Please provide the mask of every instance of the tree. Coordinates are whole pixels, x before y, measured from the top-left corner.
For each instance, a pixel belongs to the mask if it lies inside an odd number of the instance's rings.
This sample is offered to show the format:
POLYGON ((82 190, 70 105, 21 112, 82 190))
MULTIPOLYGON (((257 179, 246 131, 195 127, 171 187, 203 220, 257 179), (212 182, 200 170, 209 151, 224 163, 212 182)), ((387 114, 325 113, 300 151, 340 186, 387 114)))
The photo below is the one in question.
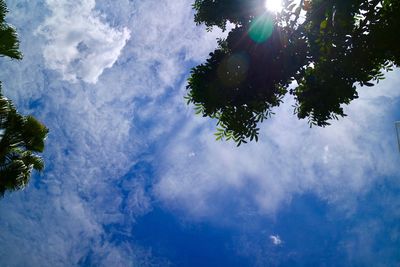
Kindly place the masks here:
POLYGON ((14 59, 22 59, 22 55, 20 51, 19 50, 19 42, 16 31, 15 30, 12 26, 5 22, 5 18, 6 14, 8 11, 5 3, 4 0, 0 0, 0 56, 2 57, 7 56, 14 59))
POLYGON ((209 31, 215 26, 225 30, 228 22, 232 23, 233 27, 226 38, 219 40, 217 49, 211 53, 206 62, 192 69, 187 86, 187 101, 194 104, 196 113, 213 118, 217 120, 217 139, 233 139, 239 145, 253 139, 258 140, 259 129, 258 124, 271 116, 273 108, 281 104, 284 96, 288 93, 294 96, 296 104, 294 110, 299 119, 308 118, 309 124, 323 127, 330 124, 329 120, 345 116, 342 104, 348 104, 358 97, 356 86, 372 86, 384 78, 384 71, 389 71, 400 63, 400 37, 397 33, 400 25, 400 0, 284 0, 282 11, 276 14, 265 10, 265 0, 196 0, 193 6, 195 10, 195 23, 206 25, 209 31))
MULTIPOLYGON (((7 190, 11 191, 23 188, 27 183, 31 175, 32 169, 39 170, 43 170, 44 164, 42 159, 36 152, 43 152, 44 148, 44 142, 48 132, 47 128, 32 116, 23 116, 18 113, 12 102, 2 95, 1 90, 1 82, 0 84, 0 196, 3 196, 7 190)), ((5 22, 6 6, 4 1, 0 0, 0 56, 6 56, 15 59, 21 59, 22 55, 19 50, 19 44, 15 29, 5 22)))

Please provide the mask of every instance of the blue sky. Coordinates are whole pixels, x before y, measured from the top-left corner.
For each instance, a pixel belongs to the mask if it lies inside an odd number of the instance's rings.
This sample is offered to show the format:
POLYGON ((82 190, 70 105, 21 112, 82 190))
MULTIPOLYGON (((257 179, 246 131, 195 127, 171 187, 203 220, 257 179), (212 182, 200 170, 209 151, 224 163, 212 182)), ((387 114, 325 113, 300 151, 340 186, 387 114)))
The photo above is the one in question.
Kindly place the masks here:
POLYGON ((34 175, 25 190, 6 195, 0 202, 0 266, 398 266, 400 262, 400 207, 399 156, 394 126, 400 115, 400 74, 397 69, 376 87, 359 89, 360 97, 345 108, 349 116, 325 128, 309 128, 305 120, 297 120, 293 114, 293 100, 289 97, 276 111, 276 115, 262 125, 260 141, 237 148, 232 142, 216 142, 213 134, 215 122, 195 115, 184 102, 185 84, 190 68, 202 62, 216 45, 216 38, 224 35, 220 31, 206 32, 204 27, 195 25, 190 0, 169 1, 51 0, 40 1, 15 0, 7 2, 10 12, 8 19, 18 30, 24 57, 22 61, 1 60, 0 79, 3 83, 4 94, 15 101, 21 112, 35 115, 50 128, 45 156, 46 166, 44 173, 34 175))

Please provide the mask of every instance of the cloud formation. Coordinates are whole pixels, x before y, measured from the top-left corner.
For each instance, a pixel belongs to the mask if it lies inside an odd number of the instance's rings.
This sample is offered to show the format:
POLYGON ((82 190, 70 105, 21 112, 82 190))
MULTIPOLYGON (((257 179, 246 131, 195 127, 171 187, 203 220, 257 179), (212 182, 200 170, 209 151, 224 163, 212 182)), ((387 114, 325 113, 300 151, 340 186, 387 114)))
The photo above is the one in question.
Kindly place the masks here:
POLYGON ((171 208, 180 210, 195 217, 213 217, 224 212, 228 203, 223 199, 229 199, 233 206, 231 211, 239 216, 244 210, 268 214, 272 214, 291 200, 293 195, 308 192, 315 193, 323 199, 344 209, 351 210, 357 198, 367 192, 381 176, 390 176, 396 173, 397 148, 393 114, 397 107, 396 102, 399 92, 395 90, 398 72, 390 74, 389 79, 373 88, 360 88, 360 99, 355 100, 346 108, 348 117, 332 122, 331 126, 324 128, 309 128, 305 120, 300 121, 293 115, 292 101, 288 97, 283 105, 276 110, 276 115, 261 126, 261 141, 236 148, 233 143, 215 142, 213 134, 214 125, 202 118, 195 119, 192 113, 188 114, 188 121, 178 134, 172 138, 161 157, 159 166, 159 181, 155 187, 155 194, 171 208), (386 92, 390 92, 389 96, 382 96, 386 92))
POLYGON ((282 240, 281 239, 279 236, 280 235, 270 235, 269 237, 272 243, 277 246, 282 244, 282 240))
POLYGON ((2 62, 1 79, 5 84, 6 95, 11 97, 23 113, 33 113, 50 128, 45 155, 46 171, 42 176, 33 176, 26 190, 7 195, 1 202, 0 213, 3 219, 0 225, 0 232, 5 233, 0 238, 0 261, 10 266, 30 265, 35 266, 71 266, 91 264, 98 266, 166 266, 165 261, 153 256, 150 248, 135 245, 133 228, 137 218, 152 210, 152 197, 148 192, 153 178, 150 173, 152 157, 150 147, 165 133, 171 131, 174 124, 180 119, 159 111, 160 107, 174 106, 177 100, 181 104, 181 94, 172 98, 172 104, 163 100, 166 95, 180 93, 181 86, 175 87, 175 83, 179 84, 193 61, 203 59, 216 44, 216 33, 208 34, 193 23, 190 1, 174 2, 145 1, 134 4, 130 1, 61 1, 22 1, 7 2, 15 25, 19 30, 24 60, 20 62, 2 62), (203 43, 201 49, 195 49, 198 43, 203 43), (165 18, 164 13, 175 14, 165 18), (128 40, 130 32, 134 38, 128 40))
POLYGON ((112 67, 120 55, 123 48, 130 37, 130 31, 125 27, 119 29, 113 28, 106 23, 99 12, 94 11, 95 5, 95 0, 82 1, 58 0, 47 0, 46 3, 51 12, 51 16, 46 18, 43 24, 37 29, 37 33, 45 37, 47 41, 44 48, 43 53, 47 67, 60 73, 65 80, 74 82, 80 79, 88 83, 96 83, 100 75, 103 73, 104 69, 112 67))
MULTIPOLYGON (((214 123, 196 116, 184 103, 185 81, 190 67, 204 60, 216 44, 215 38, 222 32, 208 33, 193 23, 192 1, 131 1, 127 0, 53 1, 19 1, 8 1, 14 22, 20 30, 25 59, 21 62, 2 63, 1 77, 8 92, 24 113, 33 112, 51 128, 46 152, 47 168, 43 176, 35 176, 26 190, 9 195, 1 201, 0 244, 0 260, 10 265, 65 266, 85 265, 108 266, 167 266, 166 260, 154 258, 151 248, 135 245, 135 226, 137 218, 151 211, 155 204, 185 213, 186 217, 222 223, 275 214, 298 194, 310 192, 335 205, 350 211, 358 197, 370 189, 379 175, 395 174, 396 147, 395 140, 391 114, 396 106, 399 92, 394 89, 398 79, 395 74, 378 87, 362 90, 361 97, 348 108, 348 117, 325 129, 309 129, 305 122, 293 118, 290 98, 278 111, 274 118, 264 123, 260 142, 236 148, 232 143, 214 142, 214 123), (58 71, 65 81, 60 81, 58 71)), ((263 244, 268 243, 268 232, 262 238, 263 244)))

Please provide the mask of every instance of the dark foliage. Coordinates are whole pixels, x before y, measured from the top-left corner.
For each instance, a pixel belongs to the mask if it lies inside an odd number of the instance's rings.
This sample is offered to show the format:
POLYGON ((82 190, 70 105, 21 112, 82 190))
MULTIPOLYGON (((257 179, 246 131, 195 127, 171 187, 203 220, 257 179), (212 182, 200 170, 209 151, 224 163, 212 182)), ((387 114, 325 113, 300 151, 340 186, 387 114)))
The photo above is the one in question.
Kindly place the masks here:
POLYGON ((226 31, 226 24, 231 21, 234 25, 227 38, 219 41, 219 46, 210 56, 205 63, 193 68, 187 86, 188 91, 187 100, 195 105, 197 113, 217 119, 217 139, 232 139, 239 144, 258 138, 259 131, 258 124, 271 115, 273 107, 278 106, 286 93, 292 94, 296 101, 295 112, 299 118, 308 118, 310 125, 324 126, 329 125, 329 120, 345 116, 342 105, 348 104, 357 97, 356 85, 372 86, 384 77, 383 71, 391 70, 393 66, 398 66, 400 62, 400 36, 397 32, 400 25, 400 0, 337 0, 285 1, 283 10, 276 15, 265 10, 263 0, 196 0, 194 5, 196 24, 204 23, 210 31, 214 25, 226 31))
MULTIPOLYGON (((11 101, 2 95, 1 90, 1 82, 0 84, 0 196, 3 196, 6 191, 12 191, 23 188, 27 183, 31 175, 32 169, 41 171, 44 167, 43 159, 36 153, 44 151, 44 142, 48 132, 46 127, 31 116, 23 116, 18 113, 11 101)), ((16 33, 13 27, 5 22, 6 6, 4 1, 0 0, 0 56, 6 56, 15 59, 21 59, 22 55, 19 51, 19 45, 16 33)))
POLYGON ((14 27, 9 24, 5 22, 5 16, 8 11, 4 0, 0 0, 0 57, 6 56, 15 59, 22 59, 22 55, 19 49, 19 42, 16 31, 15 31, 14 27))

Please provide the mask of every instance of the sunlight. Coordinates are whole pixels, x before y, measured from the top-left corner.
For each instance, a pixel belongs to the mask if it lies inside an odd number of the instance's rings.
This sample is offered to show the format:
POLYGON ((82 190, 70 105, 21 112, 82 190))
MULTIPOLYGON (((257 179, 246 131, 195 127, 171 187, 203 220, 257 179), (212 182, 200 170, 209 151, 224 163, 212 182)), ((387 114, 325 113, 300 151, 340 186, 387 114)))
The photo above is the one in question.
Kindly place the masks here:
POLYGON ((265 8, 269 11, 275 13, 277 13, 281 11, 282 9, 282 1, 280 0, 265 0, 265 8))

